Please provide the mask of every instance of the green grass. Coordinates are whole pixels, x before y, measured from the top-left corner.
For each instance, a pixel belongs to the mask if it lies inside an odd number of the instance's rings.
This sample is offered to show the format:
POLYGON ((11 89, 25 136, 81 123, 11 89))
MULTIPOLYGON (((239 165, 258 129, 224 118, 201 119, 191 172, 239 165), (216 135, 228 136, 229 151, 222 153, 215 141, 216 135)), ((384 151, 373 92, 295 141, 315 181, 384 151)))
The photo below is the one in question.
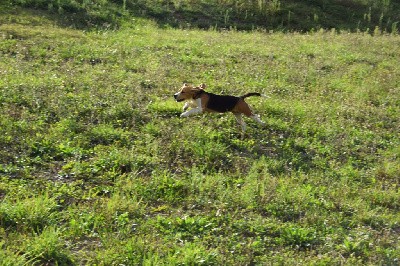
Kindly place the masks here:
POLYGON ((2 265, 45 264, 72 265, 217 265, 314 264, 398 265, 400 256, 399 230, 400 82, 399 52, 400 38, 397 34, 341 33, 321 30, 309 34, 248 32, 161 28, 155 22, 136 17, 121 23, 118 30, 86 31, 59 26, 51 15, 33 10, 20 9, 0 12, 0 261, 2 265), (249 120, 247 135, 243 140, 233 115, 207 114, 182 120, 179 116, 183 104, 175 103, 172 96, 184 82, 206 83, 211 92, 238 95, 255 91, 267 96, 247 100, 266 123, 263 128, 249 120))

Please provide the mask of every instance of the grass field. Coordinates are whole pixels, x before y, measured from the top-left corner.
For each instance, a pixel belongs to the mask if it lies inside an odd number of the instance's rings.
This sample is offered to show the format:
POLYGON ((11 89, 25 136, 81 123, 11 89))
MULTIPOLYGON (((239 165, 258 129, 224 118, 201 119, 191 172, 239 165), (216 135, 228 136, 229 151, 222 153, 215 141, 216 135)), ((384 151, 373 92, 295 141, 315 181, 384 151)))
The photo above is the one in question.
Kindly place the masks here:
POLYGON ((340 33, 322 30, 308 34, 194 30, 159 28, 155 22, 141 18, 132 18, 122 23, 118 30, 86 31, 59 26, 54 17, 38 10, 18 9, 12 12, 0 11, 0 265, 398 265, 400 256, 400 115, 400 36, 395 34, 340 33), (184 82, 199 84, 204 82, 213 93, 240 95, 249 92, 260 92, 266 96, 246 100, 267 124, 264 128, 248 120, 247 136, 241 140, 240 128, 231 114, 209 114, 183 119, 179 117, 183 104, 174 102, 172 96, 184 82))

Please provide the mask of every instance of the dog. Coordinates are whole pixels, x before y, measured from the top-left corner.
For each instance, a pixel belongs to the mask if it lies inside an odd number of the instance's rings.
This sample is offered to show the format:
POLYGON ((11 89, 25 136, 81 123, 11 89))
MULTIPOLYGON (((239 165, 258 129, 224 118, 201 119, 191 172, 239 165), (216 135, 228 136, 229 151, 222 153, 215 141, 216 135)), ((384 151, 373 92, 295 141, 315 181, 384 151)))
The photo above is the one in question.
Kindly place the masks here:
POLYGON ((174 97, 177 102, 187 101, 183 108, 183 113, 179 116, 185 117, 206 112, 216 112, 220 113, 231 112, 235 115, 237 121, 240 125, 244 133, 246 129, 246 124, 242 118, 242 114, 253 119, 253 120, 262 125, 266 124, 257 116, 253 113, 249 106, 244 100, 246 98, 252 96, 261 96, 261 94, 256 92, 248 93, 239 97, 233 96, 218 95, 211 93, 205 91, 206 85, 202 84, 196 87, 184 83, 179 92, 175 93, 174 97), (190 106, 193 109, 186 111, 190 106))

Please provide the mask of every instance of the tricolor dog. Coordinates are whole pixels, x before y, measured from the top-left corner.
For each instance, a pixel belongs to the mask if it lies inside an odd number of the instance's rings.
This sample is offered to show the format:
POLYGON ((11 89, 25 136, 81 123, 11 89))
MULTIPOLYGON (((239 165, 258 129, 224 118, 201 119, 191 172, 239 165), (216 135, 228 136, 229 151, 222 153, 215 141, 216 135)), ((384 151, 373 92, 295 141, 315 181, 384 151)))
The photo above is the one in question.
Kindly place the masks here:
POLYGON ((217 112, 222 113, 230 111, 235 115, 237 121, 241 126, 244 133, 246 125, 242 118, 242 114, 253 119, 260 124, 264 125, 260 118, 252 112, 248 104, 243 100, 246 98, 252 96, 261 96, 261 93, 248 93, 240 97, 219 95, 211 93, 205 91, 206 85, 202 84, 196 87, 191 86, 185 83, 182 87, 179 92, 175 93, 174 97, 177 102, 187 101, 183 108, 184 112, 179 116, 186 117, 205 112, 217 112), (187 111, 188 107, 192 107, 193 108, 187 111))

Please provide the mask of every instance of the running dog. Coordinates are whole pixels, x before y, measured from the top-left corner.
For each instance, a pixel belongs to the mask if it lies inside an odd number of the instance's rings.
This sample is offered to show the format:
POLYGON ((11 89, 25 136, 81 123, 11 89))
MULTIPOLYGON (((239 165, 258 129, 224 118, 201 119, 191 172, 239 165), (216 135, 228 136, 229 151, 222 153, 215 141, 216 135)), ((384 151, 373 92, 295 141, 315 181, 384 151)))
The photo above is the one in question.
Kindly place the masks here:
POLYGON ((243 132, 246 130, 246 124, 242 118, 242 114, 251 118, 259 124, 264 125, 264 122, 260 120, 260 118, 252 112, 248 104, 243 100, 246 98, 252 96, 261 96, 261 93, 248 93, 239 97, 233 96, 216 95, 205 91, 206 85, 202 84, 196 87, 191 86, 185 83, 181 88, 179 92, 175 93, 174 97, 177 102, 187 101, 183 108, 183 113, 179 116, 185 117, 206 112, 220 112, 218 113, 232 112, 235 116, 237 121, 241 126, 243 132), (190 106, 193 109, 186 111, 190 106))

